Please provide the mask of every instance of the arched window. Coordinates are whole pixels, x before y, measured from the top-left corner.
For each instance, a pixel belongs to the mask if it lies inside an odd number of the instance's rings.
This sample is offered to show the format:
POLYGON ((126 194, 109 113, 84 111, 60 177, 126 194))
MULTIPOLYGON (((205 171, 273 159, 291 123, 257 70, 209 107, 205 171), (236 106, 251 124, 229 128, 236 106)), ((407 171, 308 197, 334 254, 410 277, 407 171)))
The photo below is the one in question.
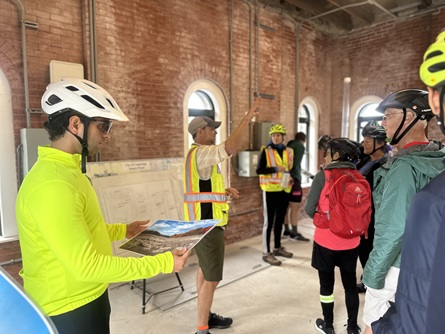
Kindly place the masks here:
POLYGON ((193 92, 188 101, 188 113, 189 117, 206 116, 214 120, 215 118, 215 110, 214 105, 210 97, 206 92, 200 90, 196 90, 198 91, 193 92))
POLYGON ((357 122, 357 131, 356 135, 357 141, 361 142, 363 139, 362 135, 362 131, 366 124, 371 121, 375 121, 379 123, 379 125, 382 119, 382 114, 378 112, 375 110, 378 105, 377 103, 369 103, 362 106, 358 113, 357 122))
MULTIPOLYGON (((206 79, 199 79, 190 84, 185 93, 183 101, 183 115, 184 137, 184 155, 186 154, 193 142, 192 136, 188 132, 188 125, 193 118, 197 116, 206 116, 217 121, 221 121, 222 122, 221 126, 217 129, 216 144, 220 143, 226 140, 227 136, 227 104, 224 93, 221 88, 216 82, 206 79)), ((224 161, 220 165, 223 176, 225 177, 226 185, 230 185, 230 173, 228 161, 224 161)))
MULTIPOLYGON (((305 147, 306 147, 304 155, 302 159, 301 166, 302 170, 308 171, 310 170, 309 157, 310 156, 309 152, 309 148, 311 147, 310 124, 310 114, 307 105, 303 105, 299 110, 298 119, 298 132, 302 132, 306 134, 306 140, 305 147)), ((302 173, 302 184, 309 183, 310 179, 302 173)))

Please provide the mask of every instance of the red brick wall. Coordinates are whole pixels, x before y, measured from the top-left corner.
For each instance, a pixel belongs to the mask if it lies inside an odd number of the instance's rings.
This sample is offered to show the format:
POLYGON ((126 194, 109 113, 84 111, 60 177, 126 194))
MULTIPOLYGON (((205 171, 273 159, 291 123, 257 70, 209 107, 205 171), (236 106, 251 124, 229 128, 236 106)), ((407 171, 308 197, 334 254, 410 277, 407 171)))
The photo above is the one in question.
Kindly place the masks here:
MULTIPOLYGON (((305 25, 296 34, 296 24, 288 17, 266 7, 252 5, 251 63, 249 73, 249 6, 242 0, 233 0, 233 16, 231 17, 230 1, 171 1, 96 0, 96 19, 98 62, 98 83, 110 91, 132 122, 114 126, 112 139, 102 152, 102 160, 115 160, 178 157, 183 155, 183 97, 188 86, 195 80, 204 78, 212 80, 218 84, 233 107, 231 129, 238 125, 249 105, 250 91, 272 95, 274 99, 265 99, 258 121, 282 122, 289 130, 289 140, 295 131, 295 56, 298 51, 299 64, 298 101, 310 95, 316 100, 320 109, 320 133, 340 134, 343 77, 351 76, 351 102, 364 95, 374 94, 383 97, 391 90, 420 85, 416 70, 423 52, 444 21, 444 14, 427 16, 399 23, 388 23, 335 38, 320 33, 305 25), (257 28, 256 21, 272 30, 257 28), (232 48, 232 70, 230 73, 230 44, 232 48), (232 20, 232 36, 230 40, 229 24, 232 20)), ((40 98, 49 80, 49 61, 54 60, 84 64, 86 76, 92 71, 89 67, 89 37, 87 1, 69 0, 56 0, 44 2, 36 0, 23 0, 27 20, 39 23, 39 30, 26 30, 28 53, 27 57, 31 108, 40 108, 40 98)), ((0 6, 0 67, 11 85, 16 144, 19 145, 19 130, 26 126, 20 35, 17 10, 11 1, 1 1, 0 6)), ((239 178, 232 167, 231 172, 231 185, 240 190, 242 198, 231 204, 231 224, 227 235, 228 243, 260 234, 262 223, 262 200, 257 178, 239 178)), ((0 245, 0 259, 20 258, 17 242, 0 245)), ((41 127, 45 116, 31 115, 32 127, 41 127)), ((240 145, 243 150, 251 146, 247 133, 240 145)), ((16 274, 19 266, 8 266, 9 270, 16 274)))

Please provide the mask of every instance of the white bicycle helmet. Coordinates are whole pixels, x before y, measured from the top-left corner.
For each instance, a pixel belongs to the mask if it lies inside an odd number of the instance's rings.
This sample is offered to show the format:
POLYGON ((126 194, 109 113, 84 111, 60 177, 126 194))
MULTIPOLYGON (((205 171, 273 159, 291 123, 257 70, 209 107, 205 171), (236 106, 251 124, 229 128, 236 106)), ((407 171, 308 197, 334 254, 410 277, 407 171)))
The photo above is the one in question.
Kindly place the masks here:
POLYGON ((69 110, 73 110, 89 118, 94 118, 98 117, 108 119, 119 121, 127 121, 129 120, 121 110, 117 103, 105 89, 94 83, 85 79, 71 78, 62 78, 60 82, 51 83, 47 87, 45 92, 42 97, 41 102, 42 109, 49 117, 69 110))

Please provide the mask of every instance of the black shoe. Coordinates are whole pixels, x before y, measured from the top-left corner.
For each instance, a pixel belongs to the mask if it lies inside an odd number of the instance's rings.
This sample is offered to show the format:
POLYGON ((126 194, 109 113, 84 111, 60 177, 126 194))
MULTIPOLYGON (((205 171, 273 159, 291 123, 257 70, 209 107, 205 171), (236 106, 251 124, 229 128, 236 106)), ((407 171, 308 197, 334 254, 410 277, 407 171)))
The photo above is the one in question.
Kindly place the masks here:
POLYGON ((311 240, 305 237, 300 233, 296 233, 298 234, 291 234, 290 237, 291 239, 301 241, 309 241, 311 240))
MULTIPOLYGON (((208 330, 206 333, 207 334, 211 334, 208 330)), ((197 332, 194 334, 199 334, 197 332)))
POLYGON ((352 326, 348 326, 347 329, 347 334, 360 334, 361 332, 361 328, 356 324, 352 326))
POLYGON ((224 317, 214 313, 210 313, 209 318, 208 325, 210 330, 211 328, 224 329, 230 327, 233 321, 232 318, 228 317, 224 317))
POLYGON ((315 328, 318 332, 328 334, 335 334, 335 332, 333 328, 327 328, 326 325, 325 321, 323 319, 317 318, 315 324, 315 328))
POLYGON ((291 234, 291 232, 287 230, 285 230, 283 234, 283 236, 290 236, 291 234))
POLYGON ((360 283, 357 283, 357 289, 359 293, 365 293, 366 291, 366 287, 362 282, 358 282, 360 283))

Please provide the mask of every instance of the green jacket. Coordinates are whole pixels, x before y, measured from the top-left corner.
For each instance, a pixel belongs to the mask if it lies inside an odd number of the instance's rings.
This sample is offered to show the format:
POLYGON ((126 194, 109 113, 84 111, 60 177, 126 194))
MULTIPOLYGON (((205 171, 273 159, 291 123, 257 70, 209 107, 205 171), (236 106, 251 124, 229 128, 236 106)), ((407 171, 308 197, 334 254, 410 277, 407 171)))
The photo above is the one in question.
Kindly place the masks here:
POLYGON ((65 313, 85 305, 98 298, 108 288, 108 283, 134 280, 151 277, 160 273, 171 273, 174 268, 173 255, 169 252, 153 256, 145 256, 138 258, 112 256, 111 242, 124 238, 126 234, 126 224, 106 224, 102 215, 96 194, 90 182, 80 169, 81 155, 72 155, 50 147, 38 147, 38 160, 24 180, 19 191, 16 204, 16 211, 23 263, 23 268, 19 274, 23 277, 25 290, 49 316, 65 313))
POLYGON ((301 182, 302 177, 302 173, 301 164, 304 154, 305 151, 305 147, 303 143, 299 140, 292 140, 287 144, 287 148, 288 146, 294 150, 294 154, 293 167, 290 172, 292 177, 297 179, 301 182))
POLYGON ((402 240, 405 228, 405 223, 407 215, 413 196, 436 176, 444 170, 445 148, 440 148, 438 143, 432 141, 428 144, 416 145, 398 151, 396 155, 374 173, 374 182, 373 197, 375 208, 375 233, 373 247, 364 270, 362 281, 365 285, 375 289, 383 289, 386 275, 391 266, 399 268, 401 256, 402 240))

